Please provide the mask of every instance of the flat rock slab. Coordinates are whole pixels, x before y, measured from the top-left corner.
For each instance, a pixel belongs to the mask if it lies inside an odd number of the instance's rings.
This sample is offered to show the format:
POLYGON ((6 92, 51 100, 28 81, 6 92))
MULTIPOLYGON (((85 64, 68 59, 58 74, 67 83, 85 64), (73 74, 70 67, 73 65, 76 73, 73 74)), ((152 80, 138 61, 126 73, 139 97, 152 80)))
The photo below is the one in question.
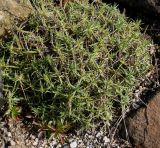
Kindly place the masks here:
POLYGON ((4 33, 10 32, 13 27, 14 24, 18 22, 16 21, 22 21, 26 19, 31 13, 33 9, 31 4, 29 0, 0 0, 0 37, 1 37, 6 34, 4 33))
POLYGON ((133 147, 140 148, 159 148, 160 146, 160 92, 159 92, 150 100, 147 106, 147 107, 140 108, 133 116, 129 116, 126 120, 126 124, 128 132, 129 140, 130 138, 132 145, 133 143, 133 147))

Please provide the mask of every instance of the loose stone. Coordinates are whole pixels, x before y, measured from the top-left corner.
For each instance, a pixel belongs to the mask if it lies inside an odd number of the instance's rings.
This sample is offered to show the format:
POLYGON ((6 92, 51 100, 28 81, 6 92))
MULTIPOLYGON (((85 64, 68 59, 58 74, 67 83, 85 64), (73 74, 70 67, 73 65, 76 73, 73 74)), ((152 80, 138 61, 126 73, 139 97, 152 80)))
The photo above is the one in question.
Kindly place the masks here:
POLYGON ((15 146, 16 144, 12 139, 11 142, 10 142, 12 146, 15 146))
POLYGON ((101 136, 101 133, 99 131, 96 135, 97 138, 101 136))
POLYGON ((36 141, 32 143, 34 144, 33 145, 35 146, 39 143, 36 141))
POLYGON ((70 147, 72 148, 76 148, 77 147, 77 143, 78 142, 74 141, 70 143, 70 147))
POLYGON ((103 139, 104 143, 109 143, 110 141, 110 140, 106 135, 103 139))
POLYGON ((61 144, 58 144, 56 148, 61 148, 62 147, 61 144))
POLYGON ((69 144, 65 144, 61 147, 64 148, 70 148, 69 144))

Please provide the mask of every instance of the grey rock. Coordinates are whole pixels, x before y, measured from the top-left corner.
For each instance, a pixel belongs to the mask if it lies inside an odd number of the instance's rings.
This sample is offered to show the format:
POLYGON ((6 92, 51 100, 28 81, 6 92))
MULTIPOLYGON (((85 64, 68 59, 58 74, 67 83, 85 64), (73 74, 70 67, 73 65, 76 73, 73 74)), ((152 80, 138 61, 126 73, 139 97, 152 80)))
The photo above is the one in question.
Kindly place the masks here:
POLYGON ((65 144, 61 147, 64 148, 70 148, 70 145, 69 144, 65 144))
POLYGON ((71 139, 68 139, 69 143, 70 143, 75 140, 73 138, 69 138, 71 139))
POLYGON ((124 3, 132 7, 137 8, 147 13, 158 14, 160 18, 160 0, 113 0, 115 1, 124 3))
POLYGON ((94 146, 92 145, 88 145, 87 148, 94 148, 94 146))

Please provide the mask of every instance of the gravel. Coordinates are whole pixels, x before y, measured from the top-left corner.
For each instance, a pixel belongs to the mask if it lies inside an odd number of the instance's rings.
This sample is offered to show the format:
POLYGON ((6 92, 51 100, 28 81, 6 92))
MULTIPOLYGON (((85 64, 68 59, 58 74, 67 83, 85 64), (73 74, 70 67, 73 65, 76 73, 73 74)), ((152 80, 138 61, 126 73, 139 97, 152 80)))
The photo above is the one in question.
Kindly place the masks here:
MULTIPOLYGON (((97 130, 95 128, 85 131, 75 131, 74 134, 72 133, 65 135, 63 135, 64 139, 64 143, 60 142, 61 141, 56 138, 55 137, 54 132, 50 139, 43 138, 46 136, 41 136, 45 134, 41 132, 35 133, 37 132, 33 131, 28 127, 27 127, 20 121, 17 122, 12 119, 6 119, 8 120, 0 119, 0 148, 104 148, 117 147, 127 142, 126 141, 120 142, 122 140, 115 138, 111 144, 111 140, 107 135, 106 128, 103 126, 97 130)), ((129 146, 128 142, 125 146, 127 145, 129 148, 129 146)))

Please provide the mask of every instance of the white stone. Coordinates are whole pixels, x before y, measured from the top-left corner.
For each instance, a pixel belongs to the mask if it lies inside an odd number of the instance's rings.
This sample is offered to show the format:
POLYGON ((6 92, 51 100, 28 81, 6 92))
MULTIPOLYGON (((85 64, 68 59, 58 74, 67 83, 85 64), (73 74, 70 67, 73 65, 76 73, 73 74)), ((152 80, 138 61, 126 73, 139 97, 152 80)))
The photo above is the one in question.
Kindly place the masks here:
POLYGON ((61 148, 61 144, 58 144, 56 148, 61 148))
POLYGON ((33 135, 31 135, 31 137, 33 140, 37 138, 33 135))
POLYGON ((99 131, 96 135, 97 138, 101 136, 101 133, 99 131))
POLYGON ((70 144, 74 139, 71 138, 67 141, 69 141, 70 144))
POLYGON ((12 136, 11 132, 8 132, 8 137, 12 137, 12 136))
POLYGON ((35 140, 37 143, 39 141, 37 137, 35 140))
POLYGON ((94 137, 91 135, 88 136, 89 139, 93 139, 94 137))
POLYGON ((58 145, 57 144, 56 140, 53 140, 52 142, 52 146, 58 145))
POLYGON ((43 146, 47 145, 47 141, 46 138, 43 142, 42 146, 45 147, 43 146))
POLYGON ((80 139, 81 140, 78 140, 79 145, 80 144, 84 142, 80 139))
POLYGON ((39 143, 36 141, 34 141, 33 144, 35 146, 39 143))
POLYGON ((76 148, 77 147, 77 143, 78 142, 74 141, 70 143, 70 147, 72 148, 76 148))
POLYGON ((15 146, 16 144, 12 139, 11 142, 11 146, 15 146))
POLYGON ((103 139, 104 143, 109 143, 110 141, 110 140, 106 135, 103 139))

